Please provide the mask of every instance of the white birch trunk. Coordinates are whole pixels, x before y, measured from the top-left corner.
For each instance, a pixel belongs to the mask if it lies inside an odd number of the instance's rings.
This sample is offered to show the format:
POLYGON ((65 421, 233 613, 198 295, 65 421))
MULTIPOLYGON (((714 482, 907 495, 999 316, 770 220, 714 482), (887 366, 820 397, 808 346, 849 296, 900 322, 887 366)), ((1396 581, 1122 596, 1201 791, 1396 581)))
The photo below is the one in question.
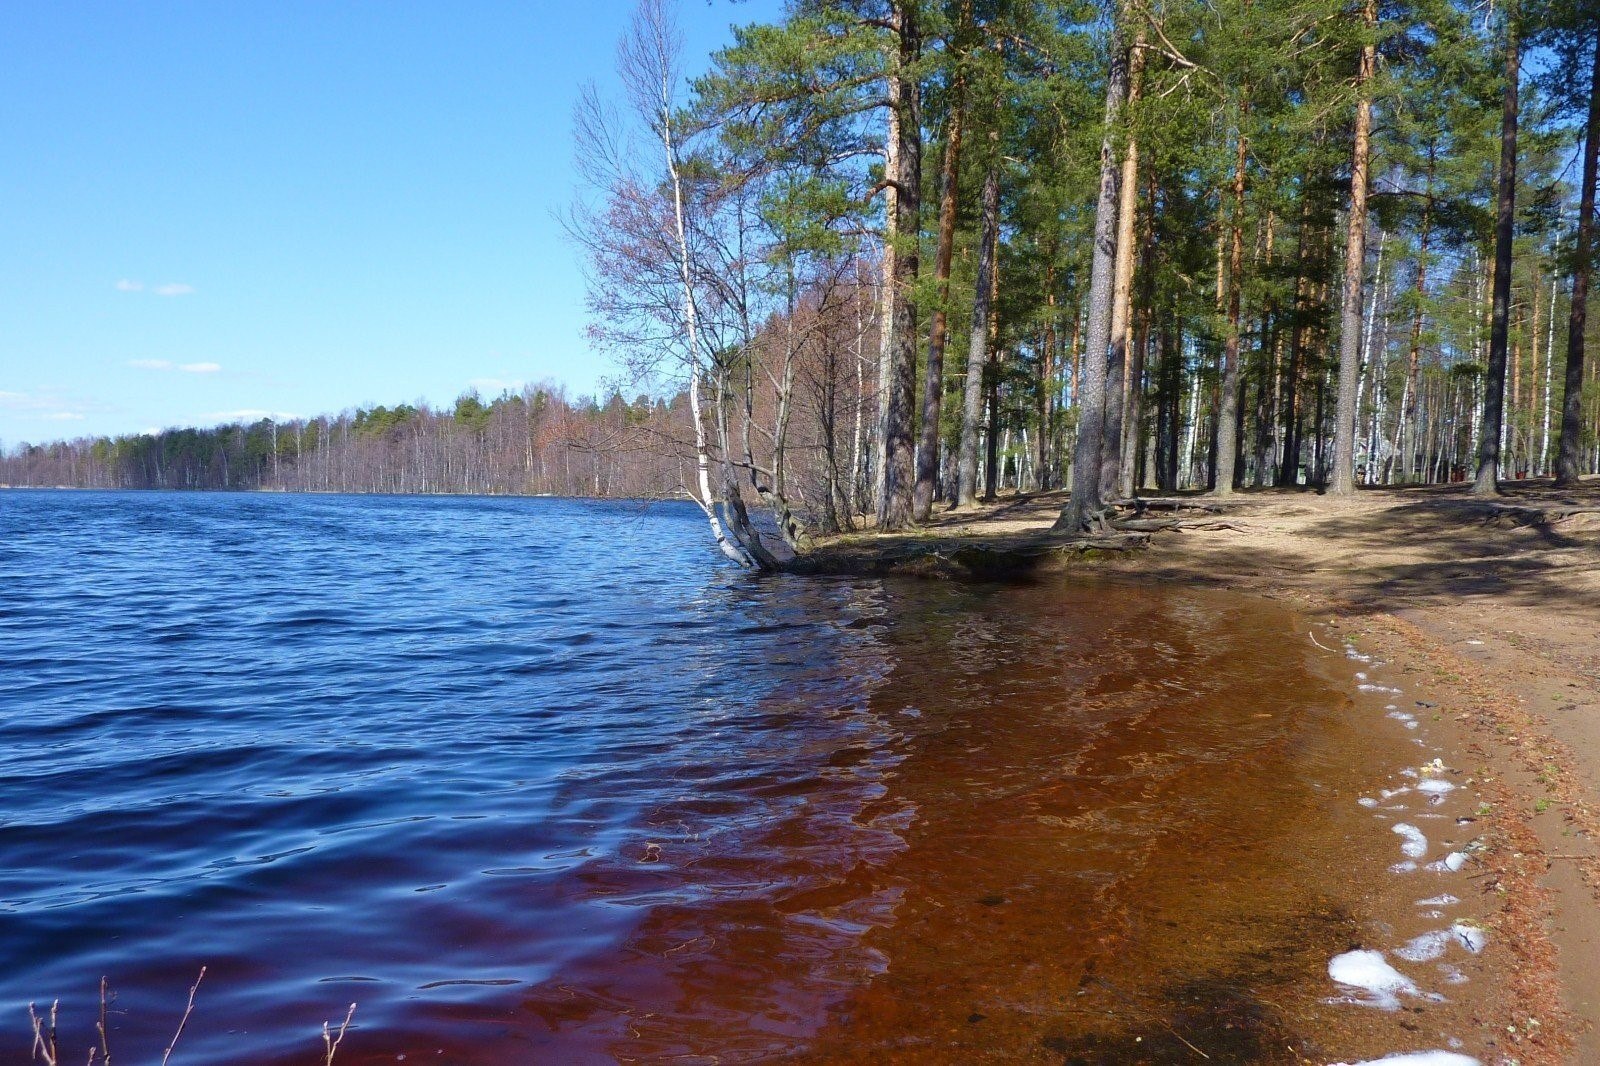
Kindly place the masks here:
POLYGON ((672 86, 664 76, 661 85, 661 136, 664 158, 672 187, 675 231, 680 282, 683 290, 683 315, 691 377, 689 395, 694 428, 697 478, 699 493, 695 500, 705 514, 714 539, 724 555, 742 567, 754 567, 754 561, 748 552, 727 537, 715 507, 716 499, 710 483, 709 458, 701 402, 701 391, 703 376, 691 263, 687 240, 681 179, 675 156, 672 128, 672 86))

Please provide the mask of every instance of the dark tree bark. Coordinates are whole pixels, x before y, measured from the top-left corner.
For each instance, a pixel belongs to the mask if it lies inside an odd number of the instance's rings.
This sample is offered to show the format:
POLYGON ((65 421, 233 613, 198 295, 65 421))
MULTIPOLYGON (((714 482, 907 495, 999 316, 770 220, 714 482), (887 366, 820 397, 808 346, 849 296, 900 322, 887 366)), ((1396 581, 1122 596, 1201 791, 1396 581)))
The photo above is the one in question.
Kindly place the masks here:
POLYGON ((1497 495, 1503 422, 1511 294, 1515 207, 1520 58, 1517 12, 1513 6, 1506 10, 1505 81, 1502 119, 1500 168, 1497 207, 1495 259, 1489 359, 1485 385, 1484 414, 1478 446, 1478 465, 1473 495, 1497 495))
MULTIPOLYGON (((932 315, 928 352, 924 373, 919 447, 912 517, 919 523, 928 520, 938 490, 945 352, 947 339, 948 305, 956 219, 960 155, 963 135, 964 79, 958 73, 946 133, 946 141, 941 176, 941 199, 934 267, 937 302, 932 315)), ((970 15, 971 6, 966 4, 963 12, 970 15)))
POLYGON ((913 409, 916 383, 917 319, 914 290, 918 274, 917 236, 919 232, 921 181, 921 122, 917 80, 912 73, 920 52, 920 33, 914 0, 899 0, 891 6, 898 52, 889 86, 891 101, 890 144, 886 156, 886 180, 892 183, 890 240, 894 246, 888 298, 891 321, 884 376, 886 389, 882 408, 883 488, 878 506, 879 527, 884 530, 904 530, 913 522, 914 462, 913 409))
MULTIPOLYGON (((1260 354, 1256 377, 1255 436, 1253 483, 1256 487, 1265 487, 1274 480, 1275 474, 1272 468, 1273 433, 1276 424, 1274 404, 1278 394, 1282 344, 1281 316, 1275 289, 1268 294, 1260 320, 1260 354)), ((1266 218, 1265 259, 1269 275, 1275 268, 1276 213, 1269 211, 1266 218)))
POLYGON ((1101 506, 1100 483, 1106 404, 1106 371, 1110 340, 1116 251, 1120 169, 1115 153, 1115 131, 1127 94, 1127 55, 1119 34, 1112 47, 1106 97, 1105 126, 1101 149, 1100 180, 1093 240, 1087 335, 1079 394, 1079 417, 1069 500, 1055 524, 1055 530, 1075 534, 1083 531, 1101 506))
MULTIPOLYGON (((1333 495, 1354 494, 1354 454, 1361 359, 1362 315, 1372 114, 1370 82, 1375 70, 1376 48, 1370 37, 1362 49, 1358 79, 1358 96, 1352 157, 1350 202, 1342 297, 1339 371, 1332 475, 1326 490, 1333 495)), ((1377 0, 1367 0, 1362 16, 1370 35, 1377 23, 1377 0)))
POLYGON ((1181 338, 1175 340, 1173 318, 1170 314, 1163 318, 1158 334, 1159 356, 1157 396, 1157 476, 1157 486, 1162 493, 1177 491, 1178 456, 1181 436, 1180 417, 1183 371, 1181 357, 1181 338))
POLYGON ((1279 405, 1283 436, 1282 454, 1276 481, 1279 487, 1298 486, 1301 446, 1299 400, 1298 392, 1303 362, 1303 347, 1310 281, 1307 257, 1310 204, 1309 196, 1303 193, 1302 213, 1296 242, 1297 254, 1295 287, 1291 317, 1287 364, 1282 377, 1279 405))
POLYGON ((1582 183, 1574 262, 1565 371, 1565 386, 1558 452, 1556 485, 1564 487, 1575 484, 1579 479, 1582 426, 1582 396, 1587 320, 1587 306, 1592 268, 1596 184, 1600 162, 1600 31, 1596 36, 1582 171, 1582 183))
POLYGON ((1403 401, 1396 432, 1395 449, 1400 462, 1400 474, 1409 478, 1413 471, 1416 448, 1407 438, 1408 428, 1414 437, 1417 415, 1424 309, 1434 205, 1433 198, 1436 143, 1430 143, 1424 195, 1414 287, 1415 305, 1411 327, 1406 377, 1403 389, 1403 401))
POLYGON ((1053 475, 1055 407, 1055 385, 1057 346, 1057 326, 1055 246, 1053 237, 1048 247, 1048 255, 1044 278, 1046 316, 1040 349, 1038 389, 1036 407, 1038 430, 1036 441, 1035 484, 1040 491, 1055 488, 1055 480, 1053 475))
POLYGON ((1144 387, 1155 296, 1154 238, 1152 221, 1155 215, 1157 194, 1156 185, 1152 175, 1147 184, 1147 207, 1141 235, 1140 261, 1137 269, 1141 280, 1137 327, 1133 332, 1134 340, 1128 360, 1127 398, 1123 430, 1118 492, 1122 498, 1132 498, 1145 482, 1145 448, 1144 387))
POLYGON ((999 159, 994 158, 986 171, 982 198, 978 269, 974 297, 974 305, 963 399, 963 416, 958 455, 957 507, 971 507, 977 499, 978 441, 983 412, 985 367, 989 360, 990 326, 994 271, 994 254, 998 239, 999 207, 999 159))
MULTIPOLYGON (((1131 387, 1129 357, 1133 275, 1136 262, 1134 240, 1138 198, 1138 144, 1132 130, 1128 129, 1121 170, 1118 203, 1116 268, 1113 287, 1113 302, 1105 393, 1105 416, 1101 463, 1100 492, 1103 500, 1121 496, 1121 476, 1124 459, 1125 429, 1131 387)), ((1138 99, 1140 79, 1144 63, 1143 36, 1141 31, 1132 45, 1128 61, 1128 87, 1126 105, 1131 108, 1138 99)))
POLYGON ((1239 442, 1240 346, 1242 303, 1242 273, 1244 202, 1248 141, 1241 127, 1237 139, 1236 162, 1232 186, 1233 204, 1229 230, 1227 318, 1227 330, 1221 357, 1221 391, 1217 425, 1216 458, 1213 492, 1219 496, 1228 496, 1234 491, 1239 442))
POLYGON ((1312 483, 1320 486, 1326 483, 1326 437, 1325 433, 1326 411, 1327 371, 1319 365, 1316 375, 1313 432, 1314 436, 1312 472, 1312 483))
POLYGON ((996 499, 1002 474, 999 445, 1001 433, 1000 389, 999 361, 992 354, 986 368, 985 383, 988 416, 985 440, 984 478, 985 490, 983 499, 989 503, 996 499))

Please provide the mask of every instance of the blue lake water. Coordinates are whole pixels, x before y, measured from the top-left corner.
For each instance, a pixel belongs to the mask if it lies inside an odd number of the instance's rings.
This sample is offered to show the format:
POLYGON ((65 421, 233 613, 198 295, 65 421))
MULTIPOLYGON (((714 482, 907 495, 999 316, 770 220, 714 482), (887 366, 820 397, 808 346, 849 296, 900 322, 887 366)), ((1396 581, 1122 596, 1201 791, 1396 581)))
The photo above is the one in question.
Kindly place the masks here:
MULTIPOLYGON (((117 1061, 160 1059, 200 966, 208 968, 175 1063, 320 1062, 321 1024, 359 1006, 339 1062, 741 1061, 878 1046, 927 1061, 914 1038, 944 1022, 989 1048, 1034 1048, 1079 1032, 1035 1004, 1125 964, 1146 969, 1117 978, 1129 1017, 1166 1018, 1176 1000, 1167 963, 1103 946, 1147 910, 1146 946, 1224 919, 1183 894, 1235 883, 1239 914, 1291 944, 1282 979, 1320 981, 1328 944, 1343 944, 1354 902, 1331 907, 1321 864, 1287 875, 1312 828, 1336 843, 1364 813, 1331 803, 1329 789, 1353 788, 1372 741, 1341 718, 1350 701, 1316 652, 1276 646, 1288 616, 1199 593, 787 577, 746 575, 719 559, 693 506, 535 499, 0 492, 0 1062, 25 1061, 27 1002, 60 999, 64 1062, 91 1046, 101 976, 114 992, 109 1018, 117 1061), (1312 908, 1316 935, 1289 921, 1312 908)), ((1360 898, 1363 866, 1352 860, 1349 895, 1360 898)))

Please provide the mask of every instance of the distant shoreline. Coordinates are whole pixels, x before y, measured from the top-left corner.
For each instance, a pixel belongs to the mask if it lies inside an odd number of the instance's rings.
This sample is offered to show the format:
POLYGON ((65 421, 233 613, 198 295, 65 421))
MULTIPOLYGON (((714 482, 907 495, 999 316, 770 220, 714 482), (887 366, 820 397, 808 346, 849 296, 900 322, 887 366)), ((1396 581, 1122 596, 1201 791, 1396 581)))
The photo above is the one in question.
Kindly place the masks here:
POLYGON ((427 498, 553 499, 557 500, 637 503, 692 502, 684 495, 638 496, 590 496, 543 493, 449 492, 378 492, 355 490, 331 490, 256 488, 228 488, 114 487, 61 485, 22 485, 0 484, 0 491, 31 492, 109 492, 151 494, 200 495, 208 494, 235 495, 347 496, 354 497, 427 498))

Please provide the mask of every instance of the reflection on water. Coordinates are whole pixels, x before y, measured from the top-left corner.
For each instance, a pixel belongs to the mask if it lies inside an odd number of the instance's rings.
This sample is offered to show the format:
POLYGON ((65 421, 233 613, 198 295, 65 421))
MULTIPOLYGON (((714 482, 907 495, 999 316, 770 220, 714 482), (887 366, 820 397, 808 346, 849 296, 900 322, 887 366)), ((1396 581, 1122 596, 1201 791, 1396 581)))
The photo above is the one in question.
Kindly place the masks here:
POLYGON ((199 964, 211 967, 184 1044, 190 1062, 304 1061, 322 1020, 361 1003, 340 1062, 729 1061, 1182 1061, 1202 1044, 1220 1061, 1295 1061, 1327 996, 1326 961, 1357 938, 1392 843, 1353 800, 1396 744, 1352 723, 1352 686, 1287 613, 1250 600, 1154 587, 1057 581, 1024 587, 746 577, 714 562, 692 510, 549 501, 11 494, 0 511, 1 730, 10 755, 0 779, 0 954, 0 1002, 61 997, 69 1046, 87 1045, 99 974, 121 991, 113 1024, 120 1054, 159 1052, 199 964))

